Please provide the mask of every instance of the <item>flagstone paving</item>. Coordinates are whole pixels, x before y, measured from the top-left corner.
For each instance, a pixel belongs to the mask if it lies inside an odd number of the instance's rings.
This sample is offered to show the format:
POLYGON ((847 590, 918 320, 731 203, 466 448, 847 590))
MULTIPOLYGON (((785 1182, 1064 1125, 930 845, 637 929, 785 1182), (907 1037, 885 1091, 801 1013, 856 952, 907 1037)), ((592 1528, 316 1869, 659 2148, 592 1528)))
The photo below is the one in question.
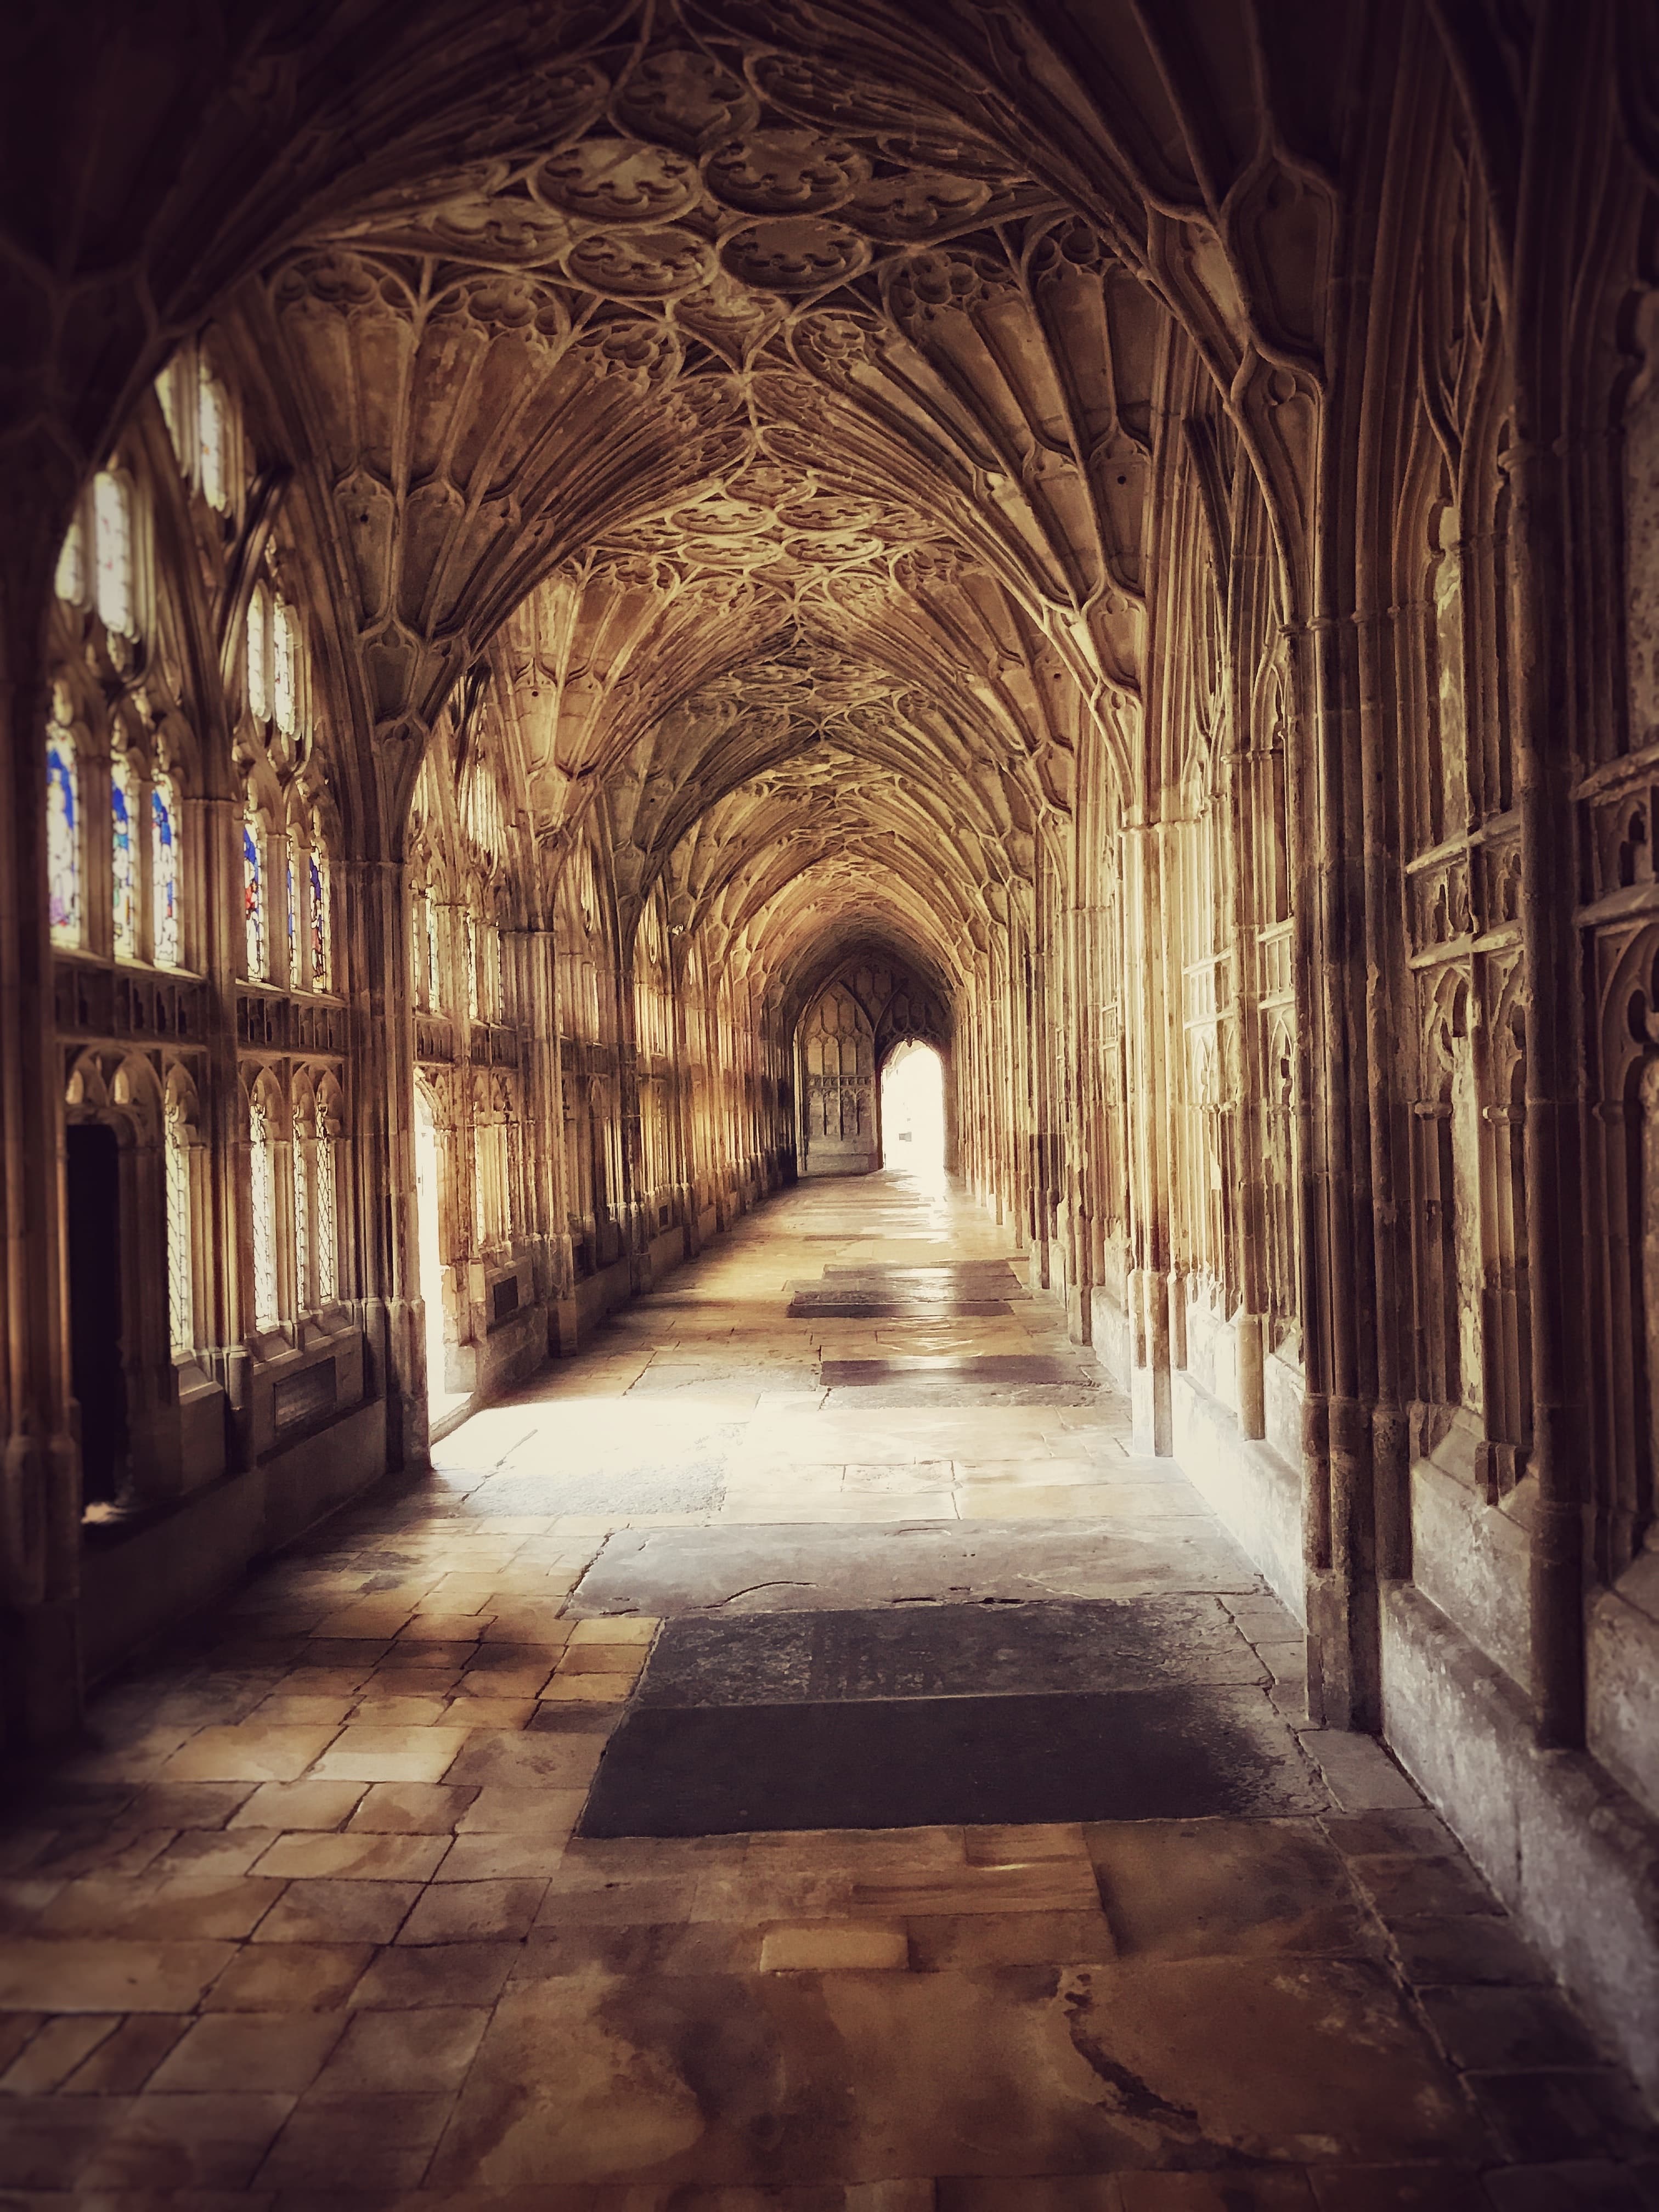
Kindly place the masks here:
POLYGON ((957 1193, 889 1176, 800 1188, 765 1207, 508 1403, 485 1409, 436 1448, 432 1474, 383 1485, 96 1697, 84 1745, 9 1781, 0 1839, 0 2209, 493 2212, 1515 2212, 1659 2207, 1659 2152, 1641 2112, 1436 1817, 1376 1744, 1306 1726, 1296 1628, 1172 1462, 1133 1457, 1126 1412, 998 1227, 957 1193))

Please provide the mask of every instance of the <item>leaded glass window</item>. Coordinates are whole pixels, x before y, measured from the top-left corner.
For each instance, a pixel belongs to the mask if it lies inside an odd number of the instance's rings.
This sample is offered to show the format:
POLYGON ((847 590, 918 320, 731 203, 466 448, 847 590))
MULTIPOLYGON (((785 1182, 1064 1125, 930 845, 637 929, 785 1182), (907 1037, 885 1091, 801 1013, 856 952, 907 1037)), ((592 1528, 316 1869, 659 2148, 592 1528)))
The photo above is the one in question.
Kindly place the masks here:
POLYGON ((198 362, 198 434, 201 489, 210 505, 221 513, 228 511, 231 504, 229 416, 226 396, 204 361, 198 362))
POLYGON ((242 844, 246 969, 251 979, 264 980, 267 971, 267 927, 265 888, 262 860, 260 824, 257 815, 251 809, 243 819, 242 844))
POLYGON ((307 854, 309 945, 309 969, 312 985, 318 989, 328 989, 331 982, 327 874, 325 858, 314 848, 307 854))
POLYGON ((256 587, 250 604, 246 626, 247 693, 249 708, 256 720, 269 720, 271 711, 271 681, 269 620, 269 598, 264 585, 256 587))
POLYGON ((298 1309, 307 1310, 318 1303, 312 1279, 312 1165, 313 1149, 308 1130, 302 1127, 296 1115, 292 1146, 295 1237, 295 1279, 298 1309))
POLYGON ((271 699, 277 726, 286 734, 292 734, 297 727, 297 659, 295 620, 292 610, 278 599, 271 608, 271 699))
POLYGON ((276 1256, 276 1188, 275 1152, 268 1112, 256 1099, 250 1119, 250 1187, 253 1270, 253 1317, 256 1328, 274 1327, 281 1316, 276 1256))
POLYGON ((180 964, 180 897, 178 802, 169 777, 158 774, 151 795, 152 915, 154 957, 159 964, 175 967, 180 964))
POLYGON ((426 899, 427 928, 426 951, 428 1002, 430 1010, 435 1012, 442 1011, 442 1002, 438 914, 428 896, 426 899))
POLYGON ((137 958, 138 951, 138 897, 137 787, 125 751, 118 749, 112 762, 111 788, 113 944, 117 957, 137 958))
POLYGON ((55 573, 54 588, 58 597, 75 605, 84 605, 87 593, 86 557, 86 534, 79 513, 71 522, 64 540, 55 573))
POLYGON ((168 1286, 171 1346, 175 1353, 191 1351, 194 1346, 193 1268, 191 1224, 191 1167, 189 1129, 181 1109, 169 1108, 165 1148, 168 1286))
POLYGON ((288 849, 286 872, 286 924, 288 947, 288 974, 290 988, 303 987, 306 978, 299 957, 300 923, 299 904, 300 887, 295 847, 291 839, 288 849))
POLYGON ((47 743, 47 832, 50 927, 53 942, 78 946, 82 939, 81 823, 78 763, 73 733, 63 722, 55 720, 49 730, 47 743))
POLYGON ((96 605, 98 614, 108 629, 128 636, 135 634, 134 573, 131 491, 122 479, 106 471, 94 479, 93 501, 96 605))
POLYGON ((318 1139, 314 1155, 315 1297, 318 1306, 330 1304, 338 1297, 336 1142, 329 1133, 325 1118, 319 1112, 318 1139))

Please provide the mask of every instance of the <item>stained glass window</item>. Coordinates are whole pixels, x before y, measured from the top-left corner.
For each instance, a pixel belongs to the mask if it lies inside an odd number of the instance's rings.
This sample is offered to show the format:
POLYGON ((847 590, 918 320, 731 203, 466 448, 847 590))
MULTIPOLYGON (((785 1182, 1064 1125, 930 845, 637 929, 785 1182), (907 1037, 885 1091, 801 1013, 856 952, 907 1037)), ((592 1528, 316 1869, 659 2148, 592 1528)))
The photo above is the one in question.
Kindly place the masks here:
POLYGON ((229 429, 228 410, 224 393, 204 361, 199 362, 198 371, 198 434, 201 489, 210 504, 222 514, 230 507, 229 429))
POLYGON ((81 825, 78 765, 73 733, 63 722, 55 720, 47 734, 47 830, 50 925, 52 939, 59 944, 79 945, 82 938, 81 825))
POLYGON ((288 947, 288 975, 290 987, 303 987, 306 978, 299 960, 299 878, 296 868, 295 848, 291 841, 288 848, 286 872, 286 924, 288 947))
POLYGON ((137 793, 131 770, 124 751, 118 750, 112 762, 111 790, 113 945, 117 957, 135 958, 137 953, 138 926, 137 871, 136 843, 137 793))
POLYGON ((188 1129, 182 1113, 174 1108, 168 1112, 165 1153, 170 1336, 174 1353, 193 1349, 194 1333, 191 1231, 191 1172, 188 1129))
POLYGON ((135 634, 133 555, 131 495, 125 482, 106 471, 96 477, 94 488, 94 523, 97 612, 108 629, 128 635, 135 634))
POLYGON ((441 977, 438 914, 428 896, 426 900, 427 926, 426 955, 428 966, 427 983, 428 1007, 434 1012, 442 1011, 441 977))
POLYGON ((264 979, 267 971, 266 904, 261 851, 260 825, 257 816, 250 810, 244 820, 242 839, 246 968, 250 978, 264 979))
POLYGON ((309 963, 311 980, 315 988, 326 989, 330 985, 328 890, 325 859, 314 848, 307 857, 309 887, 309 963))
POLYGON ((271 713, 269 617, 269 599, 264 586, 258 586, 255 590, 248 611, 246 629, 248 706, 256 720, 268 720, 271 713))
POLYGON ((180 965, 180 907, 177 801, 170 779, 159 774, 152 790, 151 806, 152 912, 154 957, 158 963, 168 966, 180 965))
POLYGON ((292 735, 297 726, 297 678, 295 632, 293 611, 278 599, 271 610, 271 692, 276 720, 282 732, 292 735))
POLYGON ((77 606, 85 605, 87 586, 85 531, 79 514, 71 522, 64 540, 55 573, 54 587, 58 597, 77 606))
POLYGON ((319 1307, 331 1304, 338 1297, 336 1145, 320 1113, 314 1159, 315 1267, 314 1295, 319 1307))
POLYGON ((267 1112, 257 1101, 251 1115, 250 1133, 252 1237, 253 1265, 253 1317, 256 1328, 274 1327, 280 1313, 276 1248, 276 1192, 274 1149, 267 1112))
POLYGON ((312 1308, 316 1302, 312 1280, 312 1142, 296 1118, 292 1147, 295 1236, 295 1281, 298 1307, 301 1311, 312 1308))

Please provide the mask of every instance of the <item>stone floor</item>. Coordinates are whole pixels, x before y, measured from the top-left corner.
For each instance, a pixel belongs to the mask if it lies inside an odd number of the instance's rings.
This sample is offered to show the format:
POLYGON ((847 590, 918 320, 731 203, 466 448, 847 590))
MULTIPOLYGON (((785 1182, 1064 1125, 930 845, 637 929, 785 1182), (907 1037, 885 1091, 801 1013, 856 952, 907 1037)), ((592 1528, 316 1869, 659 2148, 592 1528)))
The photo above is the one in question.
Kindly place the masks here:
POLYGON ((1659 2154, 1631 2099, 1437 1820, 1377 1746, 1305 1728, 1293 1626, 1171 1463, 1132 1457, 1123 1405, 1072 1346, 1000 1231, 956 1194, 889 1176, 799 1189, 765 1209, 513 1401, 477 1415, 438 1448, 429 1479, 385 1487, 98 1698, 84 1747, 10 1784, 0 1842, 0 2212, 35 2206, 697 2212, 1482 2212, 1659 2206, 1659 2154))

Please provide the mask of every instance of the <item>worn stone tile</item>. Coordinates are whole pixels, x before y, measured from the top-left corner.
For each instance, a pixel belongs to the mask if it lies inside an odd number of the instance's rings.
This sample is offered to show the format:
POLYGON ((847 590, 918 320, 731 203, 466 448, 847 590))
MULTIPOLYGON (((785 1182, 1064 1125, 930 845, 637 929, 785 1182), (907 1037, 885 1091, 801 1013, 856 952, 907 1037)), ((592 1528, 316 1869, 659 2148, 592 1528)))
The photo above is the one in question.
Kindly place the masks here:
POLYGON ((234 1943, 213 1941, 146 1942, 107 1938, 13 1939, 0 1946, 0 2010, 112 2013, 189 2011, 234 1954, 234 1943))
POLYGON ((1314 1823, 1209 1820, 1192 1824, 1156 1821, 1091 1825, 1085 1832, 1103 1909, 1122 1956, 1155 1958, 1243 1956, 1300 1952, 1329 1954, 1376 1950, 1380 1939, 1375 1923, 1351 1887, 1343 1862, 1314 1823))
POLYGON ((327 1752, 316 1760, 316 1776, 323 1779, 375 1783, 395 1782, 437 1783, 442 1779, 468 1741, 466 1731, 435 1726, 380 1727, 354 1723, 341 1730, 327 1752))
POLYGON ((413 1945, 521 1938, 529 1932, 548 1885, 544 1880, 490 1880, 432 1885, 422 1893, 397 1937, 398 1943, 413 1945))
POLYGON ((158 2069, 150 2086, 155 2092, 235 2092, 256 2084, 264 2090, 298 2093, 308 2087, 344 2030, 344 2016, 339 2013, 285 2010, 281 2012, 222 2011, 198 2019, 158 2069))
POLYGON ((1491 2070, 1516 2068, 1595 2066, 1601 2055, 1581 2021, 1553 1991, 1538 1988, 1463 1987, 1423 1990, 1419 1999, 1433 2029, 1455 2063, 1469 2069, 1491 2070))
POLYGON ((51 2095, 7 2098, 0 2110, 0 2188, 54 2192, 57 2203, 84 2206, 87 2200, 78 2184, 110 2133, 118 2126, 131 2100, 51 2095))
POLYGON ((1499 2137, 1516 2163, 1534 2164, 1634 2156, 1651 2148, 1652 2128, 1626 2080, 1609 2069, 1540 2069, 1470 2073, 1466 2078, 1481 2110, 1489 2116, 1499 2137))
MULTIPOLYGON (((47 2094, 62 2086, 81 2064, 119 2025, 114 2016, 94 2014, 68 2014, 47 2021, 0 2076, 0 2096, 30 2096, 47 2094)), ((3 2106, 0 2106, 0 2127, 3 2127, 3 2106)))
POLYGON ((242 2189, 251 2180, 264 2154, 293 2107, 290 2095, 270 2093, 147 2094, 123 2102, 119 2118, 80 2172, 82 2191, 162 2188, 242 2189))
POLYGON ((129 2016, 94 2048, 64 2085, 67 2095, 128 2095, 141 2089, 191 2023, 185 2015, 139 2015, 129 2016))
POLYGON ((391 1948, 380 1952, 351 1994, 352 2005, 393 2009, 431 2006, 491 2006, 525 1955, 522 1945, 515 1940, 391 1948))
POLYGON ((1587 2160, 1493 2171, 1486 2177, 1486 2191, 1493 2212, 1650 2212, 1659 2196, 1654 2180, 1602 2160, 1587 2160))
POLYGON ((205 2011, 283 2011, 298 2009, 330 2010, 343 2003, 374 1954, 372 1943, 307 1943, 286 1942, 246 1946, 231 1961, 202 2002, 205 2011))
POLYGON ((545 1835, 531 1831, 495 1834, 466 1834, 455 1838, 433 1878, 437 1883, 464 1882, 504 1879, 532 1879, 545 1882, 556 1872, 563 1855, 564 1843, 556 1825, 545 1835))
POLYGON ((255 1933, 255 1942, 270 1944, 360 1942, 377 1944, 391 1942, 421 1892, 418 1882, 322 1878, 295 1881, 255 1933))
POLYGON ((423 1882, 431 1877, 449 1846, 444 1838, 417 1834, 322 1833, 288 1835, 275 1839, 258 1863, 259 1873, 277 1878, 325 1878, 423 1882))
POLYGON ((240 1724, 204 1728, 165 1762, 164 1780, 255 1783, 297 1779, 314 1761, 339 1732, 331 1723, 283 1725, 248 1722, 240 1724))
POLYGON ((477 1789, 414 1783, 390 1783, 370 1785, 347 1825, 349 1832, 450 1834, 477 1798, 477 1789))
POLYGON ((252 1793, 246 1783, 156 1782, 145 1786, 135 1797, 125 1817, 134 1830, 209 1830, 225 1826, 252 1793))
POLYGON ((1353 1862, 1355 1878, 1389 1926, 1426 1917, 1439 1918, 1461 1915, 1497 1915, 1502 1911, 1497 1899, 1467 1860, 1460 1858, 1372 1859, 1353 1862))
POLYGON ((763 1972, 908 1970, 909 1942, 903 1925, 844 1920, 802 1925, 771 1927, 763 1934, 759 1960, 763 1972))
POLYGON ((318 2081, 318 2097, 355 2096, 368 2094, 451 2091, 460 2087, 490 2016, 483 2007, 431 2006, 404 2010, 357 2010, 318 2081))
POLYGON ((1319 2212, 1486 2212, 1494 2175, 1487 2174, 1486 2191, 1477 2171, 1468 2166, 1376 2166, 1314 2167, 1309 2176, 1319 2212))
POLYGON ((312 1829, 326 1831, 338 1828, 350 1815, 365 1794, 365 1785, 356 1783, 304 1780, 296 1782, 264 1784, 255 1789, 232 1817, 229 1825, 233 1829, 244 1826, 279 1831, 312 1829))
POLYGON ((586 1735, 502 1735, 488 1733, 471 1739, 444 1777, 452 1786, 556 1792, 586 1788, 597 1766, 603 1747, 602 1741, 586 1735))
POLYGON ((1089 1965, 1109 1961, 1117 1956, 1117 1945, 1108 1917, 1097 1908, 1093 1911, 979 1912, 959 1916, 943 1914, 921 1916, 908 1922, 912 1967, 918 1972, 1030 1964, 1089 1965))
POLYGON ((161 1879, 89 1876, 66 1887, 40 1917, 41 1932, 69 1936, 139 1936, 157 1941, 188 1937, 241 1938, 250 1934, 283 1893, 282 1882, 248 1876, 221 1878, 181 1875, 161 1879))
POLYGON ((336 2099, 308 2096, 294 2113, 261 2168, 260 2182, 280 2190, 408 2190, 418 2185, 452 2109, 453 2098, 442 2094, 391 2094, 336 2099))
POLYGON ((621 2180, 646 2169, 664 2180, 797 2183, 859 2172, 872 2156, 908 2172, 1095 2172, 1178 2159, 1218 2166, 1259 2158, 1443 2159, 1479 2151, 1482 2139, 1449 2075, 1372 1963, 1284 1959, 1003 1969, 969 1974, 782 1974, 664 1982, 632 2003, 623 1984, 576 1975, 509 1989, 500 2002, 433 2178, 441 2187, 525 2182, 552 2169, 574 2180, 621 2180))
POLYGON ((1121 2212, 1314 2212, 1316 2202, 1306 2174, 1299 2169, 1276 2172, 1251 2168, 1237 2168, 1206 2173, 1125 2173, 1117 2179, 1121 2212))
POLYGON ((1397 1922, 1390 1930, 1390 1942, 1407 1980, 1420 1986, 1455 1984, 1546 1985, 1552 1982, 1550 1972, 1505 1917, 1471 1915, 1450 1920, 1412 1919, 1397 1922))

